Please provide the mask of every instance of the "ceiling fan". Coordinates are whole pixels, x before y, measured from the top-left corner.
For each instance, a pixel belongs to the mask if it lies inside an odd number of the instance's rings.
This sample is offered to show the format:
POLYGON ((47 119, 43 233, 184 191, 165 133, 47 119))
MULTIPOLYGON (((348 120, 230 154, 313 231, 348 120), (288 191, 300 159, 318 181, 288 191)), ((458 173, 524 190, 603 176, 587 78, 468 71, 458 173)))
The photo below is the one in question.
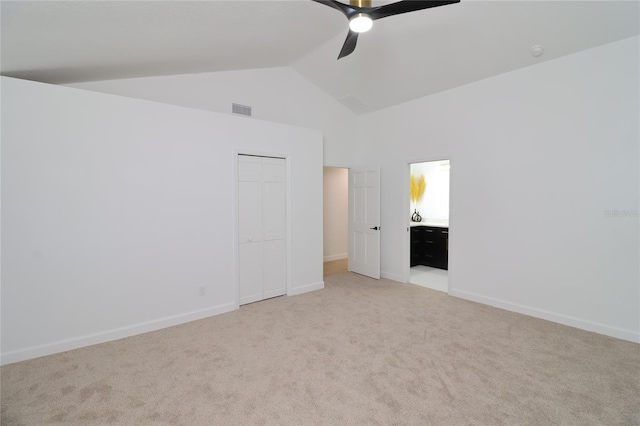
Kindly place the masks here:
POLYGON ((376 7, 371 7, 371 0, 350 0, 350 4, 348 5, 335 0, 311 0, 341 11, 349 21, 349 33, 337 59, 339 59, 349 55, 354 51, 359 33, 368 31, 372 26, 373 21, 379 19, 399 14, 440 6, 452 4, 460 2, 460 0, 404 0, 376 7))

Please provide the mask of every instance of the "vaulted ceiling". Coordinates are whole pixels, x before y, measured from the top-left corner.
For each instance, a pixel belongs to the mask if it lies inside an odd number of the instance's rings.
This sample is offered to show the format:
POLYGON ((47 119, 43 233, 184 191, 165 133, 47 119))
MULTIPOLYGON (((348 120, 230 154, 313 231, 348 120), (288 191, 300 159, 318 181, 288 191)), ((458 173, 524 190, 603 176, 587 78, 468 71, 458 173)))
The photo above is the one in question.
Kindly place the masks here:
MULTIPOLYGON (((372 111, 547 60, 640 34, 640 10, 638 1, 505 1, 463 0, 459 3, 395 16, 376 21, 372 30, 360 36, 355 52, 346 58, 336 60, 347 32, 347 19, 336 10, 310 0, 110 1, 3 1, 1 5, 1 71, 3 75, 57 84, 133 77, 289 66, 336 99, 341 100, 358 112, 372 111), (530 48, 542 44, 545 53, 539 57, 532 57, 530 48)), ((393 2, 373 0, 374 6, 393 2)))

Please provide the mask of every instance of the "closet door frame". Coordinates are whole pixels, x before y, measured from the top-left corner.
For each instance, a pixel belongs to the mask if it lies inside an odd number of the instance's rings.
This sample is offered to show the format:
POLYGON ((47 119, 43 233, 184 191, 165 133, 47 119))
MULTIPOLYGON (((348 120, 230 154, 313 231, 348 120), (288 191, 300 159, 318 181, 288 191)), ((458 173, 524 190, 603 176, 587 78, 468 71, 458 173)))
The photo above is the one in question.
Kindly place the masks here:
POLYGON ((234 257, 233 257, 235 276, 235 307, 237 310, 240 306, 240 291, 239 238, 239 175, 238 160, 240 155, 275 158, 280 158, 285 160, 286 175, 286 249, 286 296, 292 295, 291 266, 292 253, 291 248, 291 183, 292 179, 291 172, 291 160, 290 155, 279 152, 261 151, 246 149, 236 149, 233 154, 233 175, 232 179, 233 185, 233 223, 234 229, 232 242, 234 257))

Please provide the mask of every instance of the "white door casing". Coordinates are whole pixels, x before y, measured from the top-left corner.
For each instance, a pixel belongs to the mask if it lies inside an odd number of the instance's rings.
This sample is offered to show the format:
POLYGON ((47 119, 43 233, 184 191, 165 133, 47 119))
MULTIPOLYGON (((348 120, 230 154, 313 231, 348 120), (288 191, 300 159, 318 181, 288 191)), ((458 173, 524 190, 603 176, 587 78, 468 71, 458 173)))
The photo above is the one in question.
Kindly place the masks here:
POLYGON ((352 168, 349 172, 349 265, 350 271, 378 279, 380 278, 380 178, 379 169, 365 168, 352 168))

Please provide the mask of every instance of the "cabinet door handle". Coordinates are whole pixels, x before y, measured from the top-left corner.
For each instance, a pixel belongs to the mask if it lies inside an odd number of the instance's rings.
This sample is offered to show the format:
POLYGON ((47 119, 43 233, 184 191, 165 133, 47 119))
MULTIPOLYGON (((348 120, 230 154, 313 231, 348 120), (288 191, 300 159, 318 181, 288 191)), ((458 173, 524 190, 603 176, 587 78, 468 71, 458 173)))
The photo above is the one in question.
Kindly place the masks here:
POLYGON ((370 228, 368 229, 374 230, 378 230, 379 228, 380 227, 376 226, 372 228, 370 228))
POLYGON ((440 231, 444 234, 448 234, 448 231, 440 231))
POLYGON ((424 231, 429 232, 433 232, 433 230, 427 229, 424 231))

